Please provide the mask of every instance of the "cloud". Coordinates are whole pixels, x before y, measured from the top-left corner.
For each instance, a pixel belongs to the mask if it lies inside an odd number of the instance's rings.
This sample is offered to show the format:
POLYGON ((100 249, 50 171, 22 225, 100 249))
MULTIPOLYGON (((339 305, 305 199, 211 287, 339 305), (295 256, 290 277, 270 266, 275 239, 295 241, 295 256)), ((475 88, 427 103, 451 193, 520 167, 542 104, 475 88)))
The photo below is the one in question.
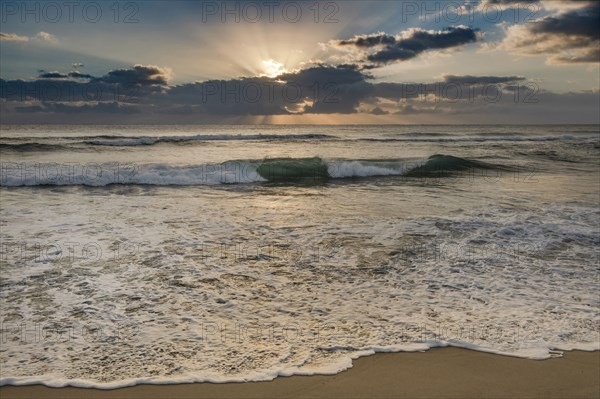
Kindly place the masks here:
MULTIPOLYGON (((48 73, 39 76, 41 77, 52 78, 63 78, 86 79, 90 81, 86 83, 81 83, 86 87, 93 85, 100 90, 104 89, 109 92, 114 91, 124 93, 128 91, 132 94, 142 97, 156 91, 160 91, 162 87, 166 87, 171 74, 170 69, 152 65, 145 65, 137 64, 132 67, 112 70, 102 76, 98 77, 75 70, 67 73, 52 72, 50 77, 48 73)), ((83 65, 77 63, 73 65, 83 65)))
POLYGON ((478 30, 462 25, 450 27, 438 31, 415 28, 407 30, 396 36, 392 36, 382 32, 369 35, 357 35, 350 39, 334 41, 330 43, 340 47, 353 46, 360 49, 374 49, 362 59, 365 69, 369 69, 394 62, 409 60, 416 57, 425 51, 436 50, 442 50, 460 46, 478 41, 478 30))
MULTIPOLYGON (((122 103, 144 103, 149 104, 153 95, 159 93, 167 88, 169 69, 155 66, 134 65, 130 68, 113 70, 100 77, 75 71, 65 72, 40 70, 38 78, 34 80, 8 80, 0 79, 0 98, 12 101, 37 101, 47 104, 44 108, 48 109, 50 103, 84 102, 96 102, 101 103, 118 101, 122 103)), ((52 108, 57 112, 63 112, 58 108, 52 108)))
POLYGON ((394 36, 388 35, 383 32, 373 34, 369 35, 356 35, 354 38, 346 40, 341 40, 337 42, 340 45, 354 45, 360 47, 370 47, 378 45, 391 45, 396 42, 396 38, 394 36))
POLYGON ((35 35, 31 37, 18 35, 13 33, 8 33, 0 32, 0 41, 23 42, 28 42, 32 40, 41 41, 51 43, 55 43, 58 41, 56 37, 50 33, 44 32, 40 32, 35 35))
POLYGON ((82 79, 95 79, 95 77, 89 74, 81 73, 78 71, 72 71, 68 73, 68 75, 69 77, 82 79))
POLYGON ((357 68, 353 66, 336 66, 320 65, 293 72, 280 75, 276 78, 283 81, 292 81, 301 85, 308 86, 317 82, 326 82, 339 85, 344 84, 351 84, 364 81, 367 76, 362 72, 357 70, 357 68))
POLYGON ((585 8, 589 7, 598 0, 586 0, 568 1, 546 0, 540 0, 539 2, 544 9, 562 12, 577 9, 585 8))
POLYGON ((21 42, 25 42, 29 41, 29 37, 25 36, 21 36, 13 33, 8 33, 0 32, 0 41, 6 41, 21 42))
POLYGON ((124 69, 120 69, 111 71, 106 75, 97 79, 100 81, 117 84, 126 85, 138 85, 142 86, 153 85, 167 85, 170 74, 170 70, 167 68, 163 68, 152 65, 143 66, 145 65, 136 64, 132 68, 124 69))
POLYGON ((445 83, 449 83, 469 85, 484 85, 491 84, 512 83, 525 80, 525 77, 515 76, 479 76, 465 75, 461 76, 453 75, 445 75, 443 77, 445 83))
POLYGON ((80 73, 79 71, 72 71, 67 73, 63 73, 56 71, 47 72, 43 70, 40 70, 40 75, 39 73, 38 78, 43 79, 64 79, 68 78, 85 79, 95 79, 95 77, 89 74, 80 73))
POLYGON ((519 7, 524 5, 525 4, 538 3, 541 1, 539 0, 521 0, 517 1, 513 0, 481 0, 479 4, 480 5, 503 5, 515 7, 519 7))
POLYGON ((182 121, 198 123, 208 119, 233 122, 230 118, 299 114, 310 115, 336 114, 341 115, 361 114, 375 117, 380 115, 423 116, 451 118, 460 115, 469 115, 473 122, 484 123, 486 115, 497 113, 496 123, 508 114, 519 113, 519 121, 544 122, 550 113, 554 121, 575 119, 586 120, 597 114, 598 93, 580 93, 558 94, 537 90, 522 76, 500 76, 444 75, 440 81, 432 83, 375 83, 365 71, 329 65, 319 65, 283 74, 274 78, 263 76, 224 80, 213 80, 168 86, 164 73, 166 68, 136 65, 130 68, 114 70, 100 77, 94 77, 74 71, 66 73, 55 71, 41 73, 38 79, 28 81, 0 79, 0 98, 7 123, 58 121, 62 123, 79 123, 86 120, 103 121, 109 114, 114 123, 136 123, 152 121, 163 123, 182 121), (528 105, 522 101, 532 97, 540 101, 528 105), (135 85, 134 90, 126 89, 129 84, 135 85))
POLYGON ((374 107, 370 112, 370 114, 377 115, 384 115, 389 114, 389 112, 384 110, 380 107, 374 107))
POLYGON ((557 64, 566 63, 589 63, 600 62, 600 10, 600 4, 585 2, 585 7, 563 11, 556 14, 544 17, 525 24, 519 24, 508 27, 506 36, 499 48, 523 55, 545 55, 549 63, 557 64))
POLYGON ((130 68, 113 70, 100 77, 95 77, 75 71, 67 73, 42 71, 37 80, 0 80, 1 98, 17 102, 36 101, 42 103, 44 112, 66 112, 64 106, 50 107, 51 103, 87 102, 92 103, 113 102, 117 97, 121 103, 138 105, 147 112, 154 112, 181 114, 216 115, 286 115, 298 113, 355 113, 360 102, 373 87, 367 80, 369 76, 355 69, 321 65, 283 74, 273 78, 265 76, 225 80, 213 80, 169 86, 167 80, 167 68, 136 65, 130 68))
POLYGON ((24 107, 16 108, 17 112, 48 112, 68 114, 85 114, 89 113, 110 114, 136 114, 141 111, 136 106, 125 104, 121 104, 117 102, 100 102, 102 103, 90 104, 75 104, 53 103, 45 103, 40 106, 24 107))
POLYGON ((57 38, 53 35, 49 33, 45 32, 39 32, 35 37, 44 41, 53 43, 57 42, 57 38))
POLYGON ((50 72, 44 72, 40 73, 38 77, 44 79, 61 79, 69 77, 68 74, 64 74, 57 71, 54 71, 50 72))
POLYGON ((265 76, 225 80, 216 80, 178 85, 173 87, 157 98, 163 110, 176 109, 178 113, 191 112, 199 114, 226 115, 285 115, 303 113, 317 113, 321 114, 338 113, 355 113, 361 97, 358 93, 370 90, 370 84, 366 82, 367 75, 354 69, 325 65, 319 65, 293 72, 282 74, 273 78, 265 76))
POLYGON ((295 72, 291 74, 282 75, 277 78, 284 81, 286 86, 298 84, 306 96, 305 100, 312 102, 305 106, 303 112, 308 113, 326 114, 337 113, 349 114, 357 112, 357 108, 360 104, 360 100, 372 90, 372 85, 366 81, 370 76, 352 67, 345 67, 320 65, 295 72))
POLYGON ((508 9, 523 8, 527 8, 532 6, 532 5, 536 6, 540 4, 540 0, 517 0, 519 1, 511 0, 481 0, 477 5, 476 10, 481 11, 488 11, 493 9, 497 9, 503 11, 508 9))
POLYGON ((570 11, 565 13, 554 16, 548 16, 537 20, 529 24, 531 32, 537 34, 551 34, 586 37, 596 39, 600 37, 600 24, 598 24, 600 16, 600 7, 597 3, 583 9, 570 11))
POLYGON ((75 114, 97 113, 106 114, 133 114, 141 112, 137 107, 131 105, 123 104, 116 102, 99 102, 101 103, 89 104, 78 104, 52 103, 44 103, 40 105, 16 107, 16 112, 25 113, 52 113, 75 114))

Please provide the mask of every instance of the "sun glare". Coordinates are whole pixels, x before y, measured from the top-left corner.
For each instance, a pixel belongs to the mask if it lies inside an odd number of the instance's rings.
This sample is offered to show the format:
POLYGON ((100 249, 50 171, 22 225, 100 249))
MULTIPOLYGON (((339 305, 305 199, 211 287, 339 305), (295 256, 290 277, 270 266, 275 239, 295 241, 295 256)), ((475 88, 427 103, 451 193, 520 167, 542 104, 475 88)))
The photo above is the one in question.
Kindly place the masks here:
POLYGON ((283 64, 276 61, 272 59, 264 60, 262 62, 263 71, 263 75, 269 77, 273 78, 277 76, 287 72, 283 64))

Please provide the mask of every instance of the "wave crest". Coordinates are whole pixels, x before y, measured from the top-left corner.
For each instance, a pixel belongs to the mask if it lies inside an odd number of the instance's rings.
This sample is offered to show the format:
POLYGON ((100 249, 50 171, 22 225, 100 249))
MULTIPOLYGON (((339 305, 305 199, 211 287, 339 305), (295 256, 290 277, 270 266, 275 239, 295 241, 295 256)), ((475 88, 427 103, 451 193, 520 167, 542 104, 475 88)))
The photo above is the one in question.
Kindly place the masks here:
POLYGON ((403 159, 372 159, 368 160, 305 158, 270 158, 258 160, 234 160, 221 163, 183 166, 176 166, 164 164, 92 164, 84 165, 38 164, 4 163, 0 180, 0 186, 54 186, 61 185, 106 186, 114 184, 146 185, 167 186, 171 185, 188 186, 272 182, 276 183, 321 182, 333 179, 378 177, 383 176, 430 177, 444 177, 460 171, 482 169, 508 170, 502 166, 445 155, 436 154, 424 161, 403 159))

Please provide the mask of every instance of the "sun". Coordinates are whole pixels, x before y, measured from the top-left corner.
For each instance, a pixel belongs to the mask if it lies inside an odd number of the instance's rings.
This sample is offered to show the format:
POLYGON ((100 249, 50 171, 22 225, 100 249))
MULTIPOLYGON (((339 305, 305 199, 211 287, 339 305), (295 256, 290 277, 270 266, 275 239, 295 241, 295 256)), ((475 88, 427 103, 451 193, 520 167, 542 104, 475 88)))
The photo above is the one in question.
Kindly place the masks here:
POLYGON ((268 77, 273 78, 284 73, 289 72, 285 68, 283 64, 272 59, 264 60, 262 62, 263 75, 268 77))

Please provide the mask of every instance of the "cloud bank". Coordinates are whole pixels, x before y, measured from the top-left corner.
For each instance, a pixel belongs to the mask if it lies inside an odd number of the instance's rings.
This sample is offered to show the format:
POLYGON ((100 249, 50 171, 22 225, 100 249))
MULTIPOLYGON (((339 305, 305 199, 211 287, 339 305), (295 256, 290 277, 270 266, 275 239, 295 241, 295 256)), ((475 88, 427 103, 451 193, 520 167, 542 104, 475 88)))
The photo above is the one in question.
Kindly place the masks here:
POLYGON ((548 113, 581 119, 580 112, 588 116, 598 114, 591 109, 598 105, 598 92, 557 94, 541 90, 523 76, 503 76, 445 75, 438 82, 422 83, 396 83, 376 82, 366 71, 344 66, 318 65, 272 77, 262 76, 169 85, 169 69, 151 65, 135 65, 129 68, 116 69, 98 77, 74 71, 63 73, 56 71, 41 73, 38 78, 31 80, 0 80, 0 97, 3 119, 8 123, 59 121, 63 123, 102 122, 109 118, 112 123, 146 123, 159 120, 163 123, 177 123, 183 120, 196 123, 220 117, 225 122, 237 117, 316 115, 369 115, 377 117, 428 115, 432 117, 443 116, 463 123, 468 115, 479 123, 487 114, 502 118, 511 115, 510 123, 515 122, 515 115, 530 121, 548 121, 548 113))

